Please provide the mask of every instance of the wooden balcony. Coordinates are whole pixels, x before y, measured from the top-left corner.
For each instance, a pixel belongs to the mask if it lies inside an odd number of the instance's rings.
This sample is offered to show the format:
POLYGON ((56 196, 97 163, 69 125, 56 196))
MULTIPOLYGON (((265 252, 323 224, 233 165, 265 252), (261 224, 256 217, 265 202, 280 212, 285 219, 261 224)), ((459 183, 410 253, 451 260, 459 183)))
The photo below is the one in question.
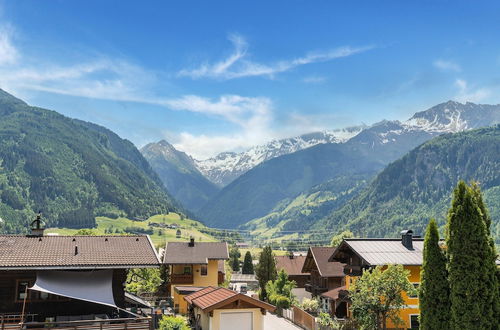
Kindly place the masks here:
POLYGON ((345 275, 354 276, 360 276, 362 275, 363 267, 359 265, 346 265, 344 268, 344 273, 345 275))
POLYGON ((305 286, 305 291, 309 292, 314 296, 316 296, 328 291, 328 288, 320 286, 314 285, 316 284, 307 283, 305 286))
POLYGON ((176 284, 174 285, 181 284, 193 284, 194 282, 193 274, 171 274, 171 284, 176 284))

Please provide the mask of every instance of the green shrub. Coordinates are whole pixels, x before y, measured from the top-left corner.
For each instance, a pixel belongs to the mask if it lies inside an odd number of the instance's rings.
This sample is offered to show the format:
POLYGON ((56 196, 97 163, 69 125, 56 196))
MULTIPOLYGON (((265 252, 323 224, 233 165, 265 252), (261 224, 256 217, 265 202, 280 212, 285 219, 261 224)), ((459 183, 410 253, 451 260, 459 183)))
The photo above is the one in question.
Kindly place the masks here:
POLYGON ((168 316, 162 316, 164 317, 160 320, 159 327, 160 330, 190 330, 190 328, 187 323, 187 322, 184 318, 180 317, 168 316))

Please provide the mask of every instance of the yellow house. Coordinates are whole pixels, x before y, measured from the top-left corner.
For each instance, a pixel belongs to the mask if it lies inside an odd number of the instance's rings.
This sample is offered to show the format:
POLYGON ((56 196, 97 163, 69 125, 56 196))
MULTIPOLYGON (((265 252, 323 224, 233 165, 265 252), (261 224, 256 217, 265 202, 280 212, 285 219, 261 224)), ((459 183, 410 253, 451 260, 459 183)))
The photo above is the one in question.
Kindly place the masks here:
POLYGON ((174 309, 176 313, 187 314, 187 304, 183 297, 205 287, 212 286, 218 286, 224 281, 223 262, 229 258, 227 243, 213 242, 196 242, 192 238, 189 242, 168 242, 165 250, 163 263, 169 267, 171 284, 171 293, 174 303, 174 309))
POLYGON ((195 329, 212 330, 264 330, 264 320, 263 316, 268 311, 274 312, 276 308, 269 304, 237 292, 225 288, 207 287, 189 295, 184 298, 189 305, 189 316, 195 329))
MULTIPOLYGON (((411 230, 402 231, 402 239, 375 239, 355 238, 345 239, 333 253, 329 260, 345 263, 344 272, 346 276, 345 280, 346 290, 355 282, 356 278, 362 274, 363 269, 368 269, 377 266, 385 266, 391 264, 400 264, 406 269, 410 271, 409 280, 417 289, 420 283, 420 271, 423 259, 423 239, 419 238, 414 238, 411 230)), ((419 301, 417 296, 409 296, 404 293, 404 298, 406 306, 400 312, 400 317, 404 323, 404 327, 408 329, 416 329, 419 327, 418 318, 420 313, 419 306, 419 301)), ((395 328, 394 324, 388 319, 387 328, 395 328)), ((349 303, 348 306, 348 315, 352 316, 349 310, 349 303)))

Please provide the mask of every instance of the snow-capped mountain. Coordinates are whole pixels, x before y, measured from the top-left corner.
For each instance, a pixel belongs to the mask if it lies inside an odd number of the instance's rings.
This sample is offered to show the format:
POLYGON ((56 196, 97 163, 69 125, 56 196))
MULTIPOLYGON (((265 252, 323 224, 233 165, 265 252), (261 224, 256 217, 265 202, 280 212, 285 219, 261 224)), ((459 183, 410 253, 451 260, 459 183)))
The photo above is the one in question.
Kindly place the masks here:
POLYGON ((279 140, 274 140, 264 145, 256 146, 244 152, 239 153, 229 152, 221 153, 215 157, 200 161, 195 161, 197 168, 210 180, 220 186, 225 186, 244 173, 259 164, 270 159, 295 152, 318 144, 331 143, 342 143, 348 140, 363 130, 366 126, 357 126, 341 129, 310 133, 296 137, 279 140))
POLYGON ((463 130, 492 125, 500 122, 500 105, 481 105, 468 102, 464 104, 453 101, 448 101, 416 114, 406 121, 382 121, 369 127, 359 126, 336 130, 312 133, 292 138, 272 141, 267 144, 254 147, 242 153, 225 152, 206 160, 196 160, 195 164, 199 171, 211 181, 220 186, 225 186, 241 175, 257 165, 270 159, 311 147, 318 144, 331 143, 344 143, 355 137, 365 143, 378 144, 385 144, 397 141, 401 139, 416 139, 423 142, 435 135, 458 132, 463 130))

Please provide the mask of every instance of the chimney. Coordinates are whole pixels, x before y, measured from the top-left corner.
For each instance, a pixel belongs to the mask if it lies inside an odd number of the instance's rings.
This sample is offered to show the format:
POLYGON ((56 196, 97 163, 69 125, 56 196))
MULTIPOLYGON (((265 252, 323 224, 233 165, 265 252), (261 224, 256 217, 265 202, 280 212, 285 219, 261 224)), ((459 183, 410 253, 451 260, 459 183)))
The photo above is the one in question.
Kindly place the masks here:
POLYGON ((29 236, 34 236, 38 237, 39 236, 43 236, 44 230, 46 228, 43 228, 44 223, 43 222, 41 219, 41 213, 39 212, 36 218, 31 224, 31 235, 29 236))
POLYGON ((189 244, 188 242, 189 247, 194 247, 195 243, 194 237, 191 237, 190 240, 189 244))
POLYGON ((413 250, 413 241, 412 243, 413 235, 413 231, 411 230, 403 230, 402 232, 401 230, 402 240, 402 245, 406 247, 407 249, 412 250, 413 250))
POLYGON ((293 251, 289 251, 288 255, 289 259, 294 259, 294 255, 293 251))

